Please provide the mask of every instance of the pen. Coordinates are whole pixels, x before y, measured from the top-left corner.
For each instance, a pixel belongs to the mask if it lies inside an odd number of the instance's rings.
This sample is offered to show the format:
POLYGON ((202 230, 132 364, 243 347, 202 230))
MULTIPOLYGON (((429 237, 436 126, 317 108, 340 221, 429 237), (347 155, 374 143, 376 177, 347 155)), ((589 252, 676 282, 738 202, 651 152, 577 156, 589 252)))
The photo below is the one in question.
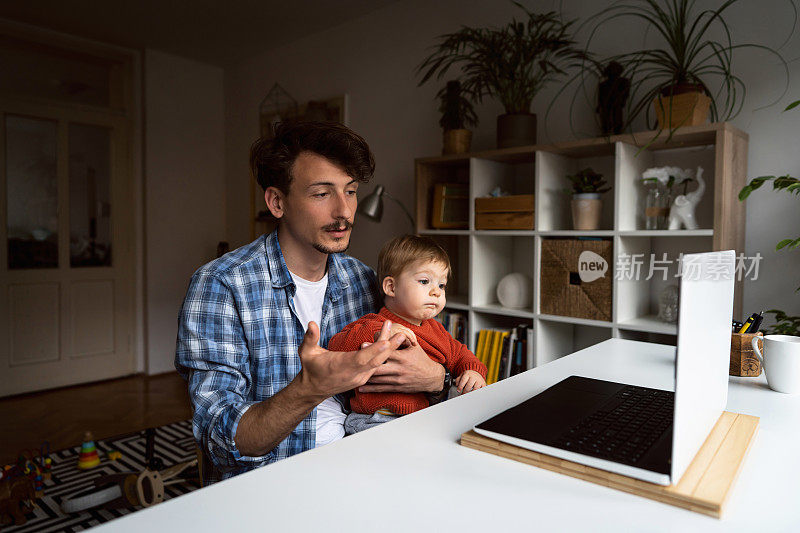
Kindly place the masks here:
POLYGON ((756 314, 754 313, 746 320, 744 324, 741 328, 738 333, 743 334, 741 333, 746 333, 755 320, 756 314))
POLYGON ((757 314, 751 327, 748 331, 752 331, 753 333, 757 333, 763 320, 763 314, 763 310, 757 314))

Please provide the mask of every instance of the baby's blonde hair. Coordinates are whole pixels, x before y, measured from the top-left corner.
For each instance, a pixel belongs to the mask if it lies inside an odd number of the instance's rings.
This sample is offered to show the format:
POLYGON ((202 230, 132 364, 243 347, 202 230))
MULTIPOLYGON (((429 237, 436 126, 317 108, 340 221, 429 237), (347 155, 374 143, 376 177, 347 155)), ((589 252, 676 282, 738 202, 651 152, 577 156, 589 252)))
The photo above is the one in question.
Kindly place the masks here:
POLYGON ((448 255, 444 249, 431 239, 423 236, 415 235, 403 235, 392 240, 385 244, 379 254, 378 263, 378 281, 383 293, 383 281, 387 276, 396 277, 412 264, 419 262, 432 262, 439 263, 445 266, 449 274, 451 266, 448 255))

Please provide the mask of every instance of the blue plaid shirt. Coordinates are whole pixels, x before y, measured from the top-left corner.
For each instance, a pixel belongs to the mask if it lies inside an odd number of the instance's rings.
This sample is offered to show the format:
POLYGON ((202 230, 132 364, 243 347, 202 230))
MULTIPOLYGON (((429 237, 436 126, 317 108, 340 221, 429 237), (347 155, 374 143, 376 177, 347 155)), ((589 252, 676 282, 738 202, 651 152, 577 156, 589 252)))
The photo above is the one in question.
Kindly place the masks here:
MULTIPOLYGON (((262 456, 244 456, 237 449, 234 438, 241 417, 249 407, 274 395, 288 385, 302 368, 298 350, 305 332, 294 307, 295 285, 286 266, 277 237, 276 231, 202 266, 193 275, 180 313, 175 362, 176 368, 188 382, 190 398, 194 407, 193 432, 207 458, 204 476, 208 482, 224 479, 313 448, 316 440, 316 408, 275 448, 262 456)), ((360 261, 343 254, 330 254, 327 265, 328 285, 324 299, 320 329, 320 345, 326 347, 331 337, 351 322, 380 308, 380 294, 374 272, 360 261)))

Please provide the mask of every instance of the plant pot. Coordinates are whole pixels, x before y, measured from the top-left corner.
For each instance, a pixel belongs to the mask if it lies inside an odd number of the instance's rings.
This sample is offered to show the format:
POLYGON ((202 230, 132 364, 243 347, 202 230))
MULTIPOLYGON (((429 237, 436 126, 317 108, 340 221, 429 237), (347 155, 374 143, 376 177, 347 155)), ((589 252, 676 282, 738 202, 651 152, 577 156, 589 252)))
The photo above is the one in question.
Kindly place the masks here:
POLYGON ((497 116, 497 144, 498 148, 504 148, 520 146, 532 145, 536 143, 537 134, 537 118, 535 114, 525 113, 505 114, 497 116))
POLYGON ((602 209, 602 201, 599 193, 582 193, 573 195, 572 206, 573 226, 575 230, 579 230, 586 231, 599 229, 602 209))
POLYGON ((443 135, 443 144, 442 155, 467 153, 470 149, 472 133, 469 129, 455 129, 453 130, 444 130, 443 135))
POLYGON ((653 104, 660 129, 673 129, 682 126, 690 126, 706 124, 708 118, 711 100, 702 90, 700 86, 692 84, 679 84, 662 89, 661 94, 655 98, 653 104))

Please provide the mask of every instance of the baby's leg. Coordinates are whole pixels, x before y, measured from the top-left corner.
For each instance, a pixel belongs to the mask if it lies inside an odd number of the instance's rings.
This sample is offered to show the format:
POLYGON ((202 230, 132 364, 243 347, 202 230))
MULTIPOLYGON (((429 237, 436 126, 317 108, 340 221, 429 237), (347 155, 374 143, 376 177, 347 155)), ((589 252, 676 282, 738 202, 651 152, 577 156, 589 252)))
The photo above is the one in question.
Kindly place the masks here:
POLYGON ((385 414, 382 412, 378 412, 371 414, 367 414, 352 412, 347 417, 344 424, 346 435, 353 434, 395 419, 401 415, 389 414, 385 414))

